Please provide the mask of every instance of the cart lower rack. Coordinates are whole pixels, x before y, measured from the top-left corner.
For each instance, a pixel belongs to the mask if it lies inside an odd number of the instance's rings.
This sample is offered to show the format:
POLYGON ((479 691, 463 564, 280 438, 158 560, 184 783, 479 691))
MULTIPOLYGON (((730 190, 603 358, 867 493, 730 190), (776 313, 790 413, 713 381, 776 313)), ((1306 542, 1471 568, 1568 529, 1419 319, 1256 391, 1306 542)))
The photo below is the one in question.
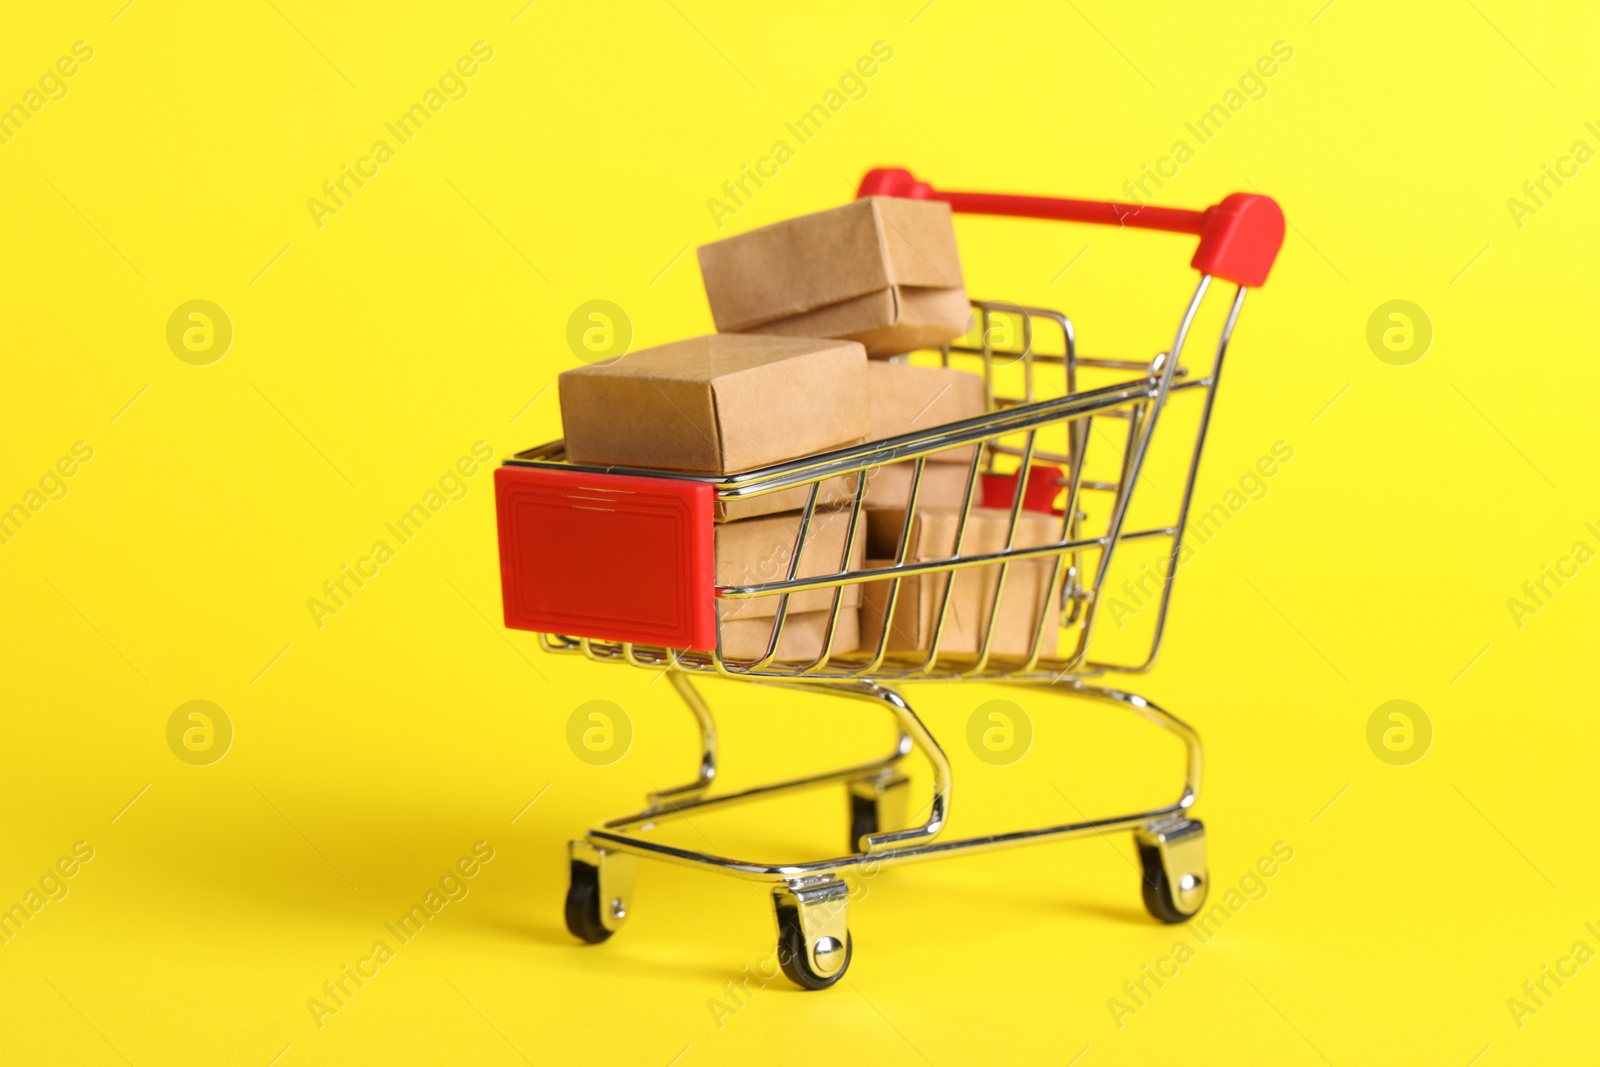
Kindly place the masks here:
POLYGON ((707 477, 569 464, 560 441, 516 454, 495 473, 506 624, 538 632, 544 650, 665 672, 698 723, 701 759, 693 781, 649 796, 642 811, 605 822, 572 843, 566 923, 575 936, 595 944, 617 932, 632 909, 635 864, 639 856, 737 876, 771 885, 781 967, 802 988, 825 989, 843 976, 852 956, 846 876, 907 862, 1126 829, 1137 839, 1145 906, 1161 922, 1182 922, 1201 908, 1208 890, 1203 825, 1190 815, 1201 781, 1201 744, 1193 728, 1141 696, 1089 680, 1150 670, 1160 650, 1192 494, 1226 350, 1248 288, 1262 284, 1282 242, 1284 218, 1268 197, 1235 193, 1205 212, 1048 198, 937 192, 902 169, 869 171, 858 194, 946 200, 954 210, 1166 230, 1200 237, 1191 265, 1200 273, 1168 350, 1145 362, 1079 356, 1072 322, 1060 312, 1010 303, 975 301, 976 339, 946 346, 935 355, 944 366, 972 365, 983 374, 989 393, 989 415, 730 476, 707 477), (1172 802, 1126 815, 955 839, 941 836, 951 811, 952 775, 946 754, 899 690, 919 680, 996 682, 1104 702, 1132 711, 1183 742, 1187 770, 1172 802), (895 743, 880 760, 731 793, 714 794, 718 743, 711 710, 694 683, 697 675, 835 695, 880 706, 895 723, 895 743), (665 844, 648 836, 658 826, 680 818, 792 791, 845 785, 849 815, 848 853, 799 863, 754 862, 665 844), (781 554, 770 581, 717 586, 712 567, 713 505, 802 488, 808 495, 792 549, 781 554), (1096 658, 1091 649, 1117 547, 1151 540, 1163 553, 1149 645, 1133 657, 1096 658), (1162 411, 1183 396, 1199 406, 1169 521, 1144 526, 1129 518, 1162 411), (909 540, 930 459, 941 452, 962 456, 967 481, 950 552, 939 558, 913 557, 909 540), (894 465, 910 472, 904 523, 891 561, 859 562, 867 481, 894 465), (725 641, 721 607, 757 597, 775 601, 770 632, 757 652, 734 656, 725 641), (886 591, 881 634, 859 647, 837 638, 845 590, 867 583, 886 591), (818 654, 802 660, 783 652, 794 596, 817 591, 830 598, 818 654), (1235 286, 1203 370, 1181 362, 1214 278, 1235 286), (976 633, 960 653, 948 652, 953 594, 963 572, 975 572, 985 599, 976 633), (931 639, 909 652, 890 648, 896 604, 915 587, 928 602, 931 639), (812 528, 826 520, 848 523, 836 569, 799 576, 798 564, 812 528), (968 546, 968 524, 977 505, 1007 509, 1004 545, 968 546), (996 640, 1003 605, 1037 601, 1030 641, 996 640), (915 750, 932 767, 932 792, 913 820, 904 760, 915 750), (1051 539, 1018 538, 1025 514, 1055 517, 1051 539), (818 506, 844 479, 839 508, 818 506), (1087 389, 1089 376, 1114 379, 1087 389))

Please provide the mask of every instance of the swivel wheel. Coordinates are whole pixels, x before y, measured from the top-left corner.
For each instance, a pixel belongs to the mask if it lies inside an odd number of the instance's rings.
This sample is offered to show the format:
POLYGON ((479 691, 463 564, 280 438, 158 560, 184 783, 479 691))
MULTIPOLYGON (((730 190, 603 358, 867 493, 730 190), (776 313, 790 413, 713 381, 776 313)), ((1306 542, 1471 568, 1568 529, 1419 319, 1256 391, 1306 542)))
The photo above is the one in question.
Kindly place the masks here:
POLYGON ((1208 889, 1208 875, 1206 870, 1204 828, 1202 822, 1179 817, 1142 827, 1135 835, 1142 868, 1141 890, 1146 909, 1157 919, 1169 925, 1184 922, 1197 913, 1205 901, 1208 889))
POLYGON ((634 857, 619 853, 602 851, 583 841, 574 841, 568 846, 571 855, 569 888, 565 903, 565 922, 570 932, 581 940, 594 945, 606 941, 622 924, 630 911, 635 865, 634 857))
POLYGON ((785 975, 799 987, 809 990, 827 989, 843 977, 851 961, 854 947, 847 926, 848 888, 843 881, 831 876, 800 878, 774 888, 774 903, 777 926, 778 960, 785 975))

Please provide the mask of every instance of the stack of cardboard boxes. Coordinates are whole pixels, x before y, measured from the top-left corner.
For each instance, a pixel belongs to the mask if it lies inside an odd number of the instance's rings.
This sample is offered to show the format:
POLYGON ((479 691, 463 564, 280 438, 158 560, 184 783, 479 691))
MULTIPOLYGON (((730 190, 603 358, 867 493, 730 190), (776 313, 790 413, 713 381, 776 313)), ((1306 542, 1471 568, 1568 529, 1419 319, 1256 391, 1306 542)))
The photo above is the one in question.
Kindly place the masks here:
MULTIPOLYGON (((987 401, 980 376, 956 370, 884 361, 889 357, 946 343, 967 332, 969 315, 949 207, 940 202, 870 198, 703 246, 698 254, 717 333, 634 352, 610 363, 562 372, 559 391, 569 461, 723 476, 982 415, 987 401)), ((867 526, 850 559, 844 560, 855 474, 824 481, 795 575, 809 577, 890 564, 905 523, 913 461, 870 470, 864 504, 867 526)), ((716 504, 715 578, 718 585, 758 584, 786 577, 809 486, 716 504)), ((891 621, 884 617, 892 581, 846 585, 829 649, 832 655, 876 646, 888 623, 890 652, 927 652, 948 574, 904 579, 891 621)), ((950 557, 973 458, 971 447, 934 453, 925 467, 907 550, 907 561, 950 557)), ((1054 560, 1012 563, 992 652, 1025 655, 1047 601, 1054 560)), ((975 652, 1000 568, 990 565, 957 574, 940 652, 975 652)), ((779 597, 718 602, 724 656, 742 661, 766 655, 779 597)), ((776 660, 811 661, 822 655, 835 589, 793 595, 776 660)), ((974 507, 961 547, 964 554, 1004 548, 1007 512, 974 507)), ((1015 543, 1026 547, 1056 540, 1058 520, 1025 512, 1015 543)), ((1054 653, 1053 619, 1040 646, 1054 653)))

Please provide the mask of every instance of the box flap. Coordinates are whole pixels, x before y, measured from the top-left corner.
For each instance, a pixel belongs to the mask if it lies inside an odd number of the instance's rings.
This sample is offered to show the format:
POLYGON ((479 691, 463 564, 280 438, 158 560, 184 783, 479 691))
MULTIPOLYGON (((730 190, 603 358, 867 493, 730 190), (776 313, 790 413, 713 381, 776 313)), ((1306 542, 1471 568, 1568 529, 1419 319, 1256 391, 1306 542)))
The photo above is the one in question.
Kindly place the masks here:
POLYGON ((877 211, 890 264, 890 281, 896 285, 938 288, 958 288, 964 285, 950 206, 943 202, 877 197, 864 200, 877 211))

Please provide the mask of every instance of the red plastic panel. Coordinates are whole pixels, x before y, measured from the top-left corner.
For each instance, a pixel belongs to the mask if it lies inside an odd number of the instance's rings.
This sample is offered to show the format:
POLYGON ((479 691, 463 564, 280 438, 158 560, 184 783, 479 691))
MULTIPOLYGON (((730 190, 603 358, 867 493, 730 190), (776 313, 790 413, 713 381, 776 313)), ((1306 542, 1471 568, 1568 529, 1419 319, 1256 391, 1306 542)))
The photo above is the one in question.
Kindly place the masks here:
POLYGON ((495 474, 504 615, 509 628, 705 651, 715 648, 713 487, 704 483, 504 465, 495 474))
MULTIPOLYGON (((1023 505, 1024 510, 1047 513, 1060 514, 1053 503, 1066 483, 1062 468, 1049 464, 1034 464, 1030 469, 1023 505)), ((1016 473, 1006 474, 983 474, 982 479, 982 507, 1009 509, 1014 501, 1017 478, 1016 473)))

